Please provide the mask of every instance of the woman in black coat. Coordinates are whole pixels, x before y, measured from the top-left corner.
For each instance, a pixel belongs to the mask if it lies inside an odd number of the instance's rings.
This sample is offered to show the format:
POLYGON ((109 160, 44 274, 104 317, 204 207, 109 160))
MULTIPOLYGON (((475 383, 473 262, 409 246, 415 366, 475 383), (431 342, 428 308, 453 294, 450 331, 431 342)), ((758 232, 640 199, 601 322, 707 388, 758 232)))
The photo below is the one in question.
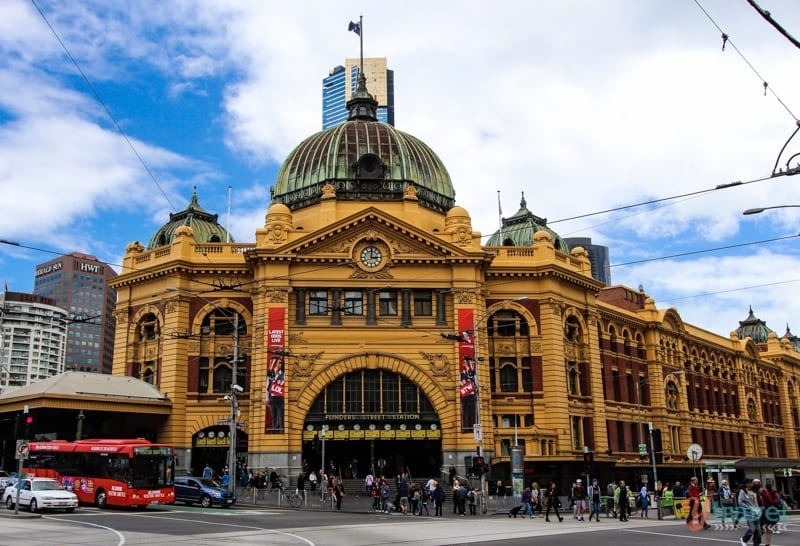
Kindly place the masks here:
POLYGON ((545 521, 549 523, 549 514, 552 508, 560 523, 563 519, 559 512, 560 501, 555 481, 551 481, 547 490, 545 498, 547 502, 547 506, 545 514, 545 521))

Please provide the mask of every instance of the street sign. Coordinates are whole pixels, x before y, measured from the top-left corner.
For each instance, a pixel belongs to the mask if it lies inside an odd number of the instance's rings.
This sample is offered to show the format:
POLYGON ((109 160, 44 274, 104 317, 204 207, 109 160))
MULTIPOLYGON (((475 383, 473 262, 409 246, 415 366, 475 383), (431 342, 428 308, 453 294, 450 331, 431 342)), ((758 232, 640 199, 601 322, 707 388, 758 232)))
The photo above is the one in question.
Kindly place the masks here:
POLYGON ((642 443, 641 442, 638 446, 638 451, 640 455, 645 455, 648 453, 647 446, 646 444, 642 443))
POLYGON ((481 424, 476 422, 473 426, 474 437, 474 441, 481 441, 482 439, 482 433, 481 424))
POLYGON ((27 459, 29 455, 29 445, 27 441, 23 440, 17 440, 16 449, 16 460, 22 460, 27 459))
POLYGON ((703 450, 701 446, 697 443, 693 443, 688 447, 686 455, 688 460, 696 461, 701 459, 703 455, 703 450))

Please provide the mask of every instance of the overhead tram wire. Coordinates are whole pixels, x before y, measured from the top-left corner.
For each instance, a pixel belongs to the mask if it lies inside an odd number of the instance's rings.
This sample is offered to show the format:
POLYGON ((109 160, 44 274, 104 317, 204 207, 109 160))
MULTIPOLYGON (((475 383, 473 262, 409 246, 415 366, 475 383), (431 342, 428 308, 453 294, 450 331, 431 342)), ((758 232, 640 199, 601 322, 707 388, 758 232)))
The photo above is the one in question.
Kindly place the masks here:
POLYGON ((682 253, 658 257, 649 258, 622 263, 612 264, 608 267, 616 267, 663 260, 673 258, 713 252, 720 250, 725 250, 735 248, 739 248, 752 245, 761 244, 785 240, 800 237, 800 233, 795 235, 791 235, 758 241, 754 241, 719 247, 694 251, 689 251, 682 253))
POLYGON ((173 211, 177 210, 149 167, 106 104, 100 96, 98 92, 85 73, 81 68, 42 10, 38 5, 35 0, 31 0, 31 2, 38 12, 64 51, 67 56, 83 79, 94 96, 103 108, 105 112, 147 173, 173 211))
MULTIPOLYGON (((724 32, 714 19, 702 5, 699 0, 694 0, 697 6, 721 34, 723 41, 723 51, 726 44, 730 45, 758 78, 762 83, 765 95, 768 90, 790 115, 797 124, 798 119, 784 102, 777 94, 748 59, 735 45, 728 34, 724 32)), ((755 7, 757 7, 754 3, 749 0, 747 1, 755 7)))

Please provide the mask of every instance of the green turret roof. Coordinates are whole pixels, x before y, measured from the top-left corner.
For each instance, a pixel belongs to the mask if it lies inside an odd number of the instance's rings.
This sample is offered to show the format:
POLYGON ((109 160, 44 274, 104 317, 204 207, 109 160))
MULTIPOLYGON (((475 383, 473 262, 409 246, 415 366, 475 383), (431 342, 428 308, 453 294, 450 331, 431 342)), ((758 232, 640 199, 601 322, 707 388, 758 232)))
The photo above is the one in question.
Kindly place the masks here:
POLYGON ((512 216, 501 220, 502 227, 489 238, 486 246, 533 246, 533 234, 539 231, 546 231, 551 234, 555 248, 562 252, 569 253, 569 247, 558 234, 547 226, 547 220, 537 216, 527 209, 527 205, 523 191, 519 210, 512 216))
POLYGON ((203 243, 210 242, 222 243, 234 241, 226 229, 218 223, 218 215, 207 212, 199 205, 196 186, 195 186, 191 200, 186 209, 177 213, 171 213, 169 222, 162 226, 153 236, 148 243, 147 250, 151 250, 169 244, 173 241, 175 231, 181 226, 185 225, 193 228, 195 241, 203 243))

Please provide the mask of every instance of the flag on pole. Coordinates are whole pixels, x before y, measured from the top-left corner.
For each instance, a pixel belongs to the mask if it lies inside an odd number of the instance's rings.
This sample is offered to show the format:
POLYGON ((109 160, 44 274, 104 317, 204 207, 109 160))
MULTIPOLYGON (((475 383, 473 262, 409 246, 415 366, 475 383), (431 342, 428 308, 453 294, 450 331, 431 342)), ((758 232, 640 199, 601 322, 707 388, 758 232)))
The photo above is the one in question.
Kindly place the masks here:
POLYGON ((348 27, 348 31, 350 31, 354 32, 358 35, 360 36, 361 34, 361 25, 362 24, 351 21, 350 22, 348 27))
POLYGON ((498 209, 499 216, 502 217, 502 211, 500 197, 500 190, 497 190, 498 209))

